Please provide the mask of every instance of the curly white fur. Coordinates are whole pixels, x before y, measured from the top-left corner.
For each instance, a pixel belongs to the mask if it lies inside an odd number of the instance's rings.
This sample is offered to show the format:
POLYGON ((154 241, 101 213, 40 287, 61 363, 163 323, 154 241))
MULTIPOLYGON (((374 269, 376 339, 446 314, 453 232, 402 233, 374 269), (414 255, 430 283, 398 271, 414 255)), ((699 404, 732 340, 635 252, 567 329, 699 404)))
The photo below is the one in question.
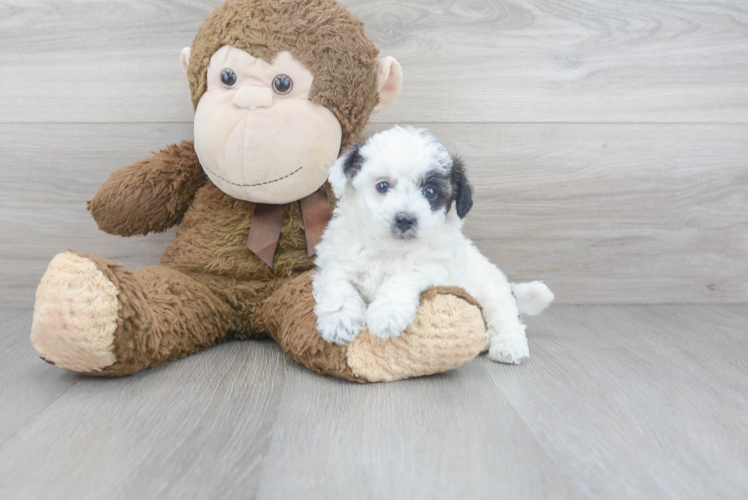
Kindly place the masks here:
POLYGON ((483 308, 488 325, 487 347, 491 359, 506 363, 519 363, 530 355, 520 313, 537 314, 553 300, 552 292, 541 282, 510 284, 503 273, 484 256, 462 232, 462 218, 472 204, 470 189, 461 166, 450 156, 445 147, 426 131, 408 127, 395 127, 371 137, 366 143, 355 146, 339 159, 330 171, 329 181, 340 200, 317 251, 316 263, 319 270, 313 281, 319 330, 326 341, 341 344, 352 341, 365 325, 373 335, 385 339, 399 335, 412 321, 419 305, 420 294, 431 285, 460 286, 476 298, 483 308))

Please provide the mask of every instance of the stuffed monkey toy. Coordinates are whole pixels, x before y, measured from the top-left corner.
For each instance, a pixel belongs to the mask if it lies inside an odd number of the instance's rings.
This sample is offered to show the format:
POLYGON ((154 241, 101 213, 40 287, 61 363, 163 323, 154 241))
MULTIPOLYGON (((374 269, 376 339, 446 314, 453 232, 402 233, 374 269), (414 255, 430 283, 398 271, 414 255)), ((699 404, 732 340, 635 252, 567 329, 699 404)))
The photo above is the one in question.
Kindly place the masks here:
POLYGON ((326 182, 327 171, 342 151, 360 139, 370 114, 386 108, 398 95, 403 77, 400 66, 391 56, 377 61, 378 50, 365 35, 363 23, 336 0, 229 0, 211 13, 199 30, 191 48, 183 50, 180 61, 188 78, 195 110, 194 141, 184 141, 114 173, 87 205, 101 230, 121 236, 145 235, 181 224, 175 238, 165 252, 159 265, 128 272, 121 264, 82 252, 68 251, 53 258, 37 290, 31 339, 44 360, 63 369, 91 376, 123 376, 192 354, 223 341, 272 336, 292 359, 317 372, 359 382, 389 381, 440 372, 460 366, 480 353, 487 339, 480 306, 460 288, 432 288, 424 292, 415 322, 398 337, 384 342, 365 331, 352 343, 342 346, 325 343, 316 329, 311 281, 314 247, 320 239, 335 200, 326 182))

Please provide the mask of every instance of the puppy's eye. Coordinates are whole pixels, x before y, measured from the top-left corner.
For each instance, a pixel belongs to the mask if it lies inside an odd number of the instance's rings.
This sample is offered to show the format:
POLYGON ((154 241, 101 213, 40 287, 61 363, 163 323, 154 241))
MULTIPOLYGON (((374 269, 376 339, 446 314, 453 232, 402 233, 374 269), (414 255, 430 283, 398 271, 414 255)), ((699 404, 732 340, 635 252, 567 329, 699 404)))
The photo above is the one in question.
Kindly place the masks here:
POLYGON ((236 85, 237 81, 237 75, 231 68, 227 68, 222 71, 221 76, 221 81, 223 85, 227 88, 232 88, 236 85))
POLYGON ((431 201, 431 200, 435 199, 437 195, 437 190, 433 187, 428 187, 423 190, 423 194, 426 199, 431 201))
POLYGON ((390 189, 390 185, 387 181, 383 181, 379 183, 378 183, 376 187, 377 191, 384 194, 385 193, 390 189))
POLYGON ((293 81, 288 75, 282 74, 277 76, 276 76, 273 82, 273 88, 275 92, 281 95, 287 94, 292 90, 293 86, 293 81))

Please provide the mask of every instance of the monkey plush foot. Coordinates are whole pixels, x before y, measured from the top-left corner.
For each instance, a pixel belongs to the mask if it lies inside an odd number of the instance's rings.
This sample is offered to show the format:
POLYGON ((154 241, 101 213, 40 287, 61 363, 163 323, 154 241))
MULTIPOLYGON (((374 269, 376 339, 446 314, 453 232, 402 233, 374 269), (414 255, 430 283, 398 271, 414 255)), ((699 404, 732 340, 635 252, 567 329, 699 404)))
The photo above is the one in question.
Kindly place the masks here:
POLYGON ((56 256, 50 264, 38 289, 31 336, 32 343, 46 361, 61 368, 90 376, 109 377, 126 375, 195 353, 223 341, 236 319, 236 314, 229 305, 194 277, 164 266, 151 266, 133 272, 125 270, 121 264, 88 254, 70 251, 56 256))
POLYGON ((486 326, 479 306, 464 290, 454 287, 433 287, 422 293, 420 305, 413 322, 400 336, 385 341, 373 335, 366 329, 348 346, 346 356, 348 364, 354 373, 370 382, 385 382, 444 372, 458 367, 473 359, 482 351, 486 341, 486 326))
POLYGON ((115 363, 116 359, 112 349, 114 341, 114 333, 117 328, 118 309, 117 288, 97 267, 92 261, 76 253, 69 251, 58 255, 52 260, 37 290, 31 334, 31 341, 44 360, 61 368, 81 373, 98 371, 115 363))
POLYGON ((481 310, 476 301, 460 288, 450 287, 431 287, 421 297, 421 304, 411 325, 397 337, 385 340, 373 336, 366 330, 362 331, 354 341, 346 345, 336 345, 324 341, 316 328, 316 319, 312 294, 311 273, 307 273, 281 287, 266 303, 262 314, 271 334, 292 359, 317 372, 359 382, 385 382, 438 373, 459 367, 476 357, 483 349, 486 342, 486 326, 481 310))

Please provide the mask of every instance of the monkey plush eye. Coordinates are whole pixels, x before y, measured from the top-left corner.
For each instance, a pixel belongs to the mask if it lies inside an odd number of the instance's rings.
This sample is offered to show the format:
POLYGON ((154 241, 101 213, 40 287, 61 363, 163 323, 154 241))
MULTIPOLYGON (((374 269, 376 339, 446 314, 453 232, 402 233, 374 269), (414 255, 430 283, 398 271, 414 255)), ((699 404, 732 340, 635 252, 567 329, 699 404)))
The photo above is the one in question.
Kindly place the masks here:
POLYGON ((436 188, 432 187, 428 187, 423 190, 423 194, 426 199, 430 201, 436 198, 437 194, 436 188))
POLYGON ((233 70, 229 68, 227 68, 222 71, 221 77, 221 81, 224 86, 228 88, 232 88, 236 85, 237 81, 237 76, 233 70))
POLYGON ((378 183, 376 187, 378 192, 383 194, 387 192, 390 188, 390 184, 385 181, 381 181, 383 182, 378 183))
POLYGON ((293 86, 293 81, 288 75, 282 74, 277 76, 276 76, 273 82, 273 88, 275 92, 282 95, 287 94, 292 90, 293 86))

